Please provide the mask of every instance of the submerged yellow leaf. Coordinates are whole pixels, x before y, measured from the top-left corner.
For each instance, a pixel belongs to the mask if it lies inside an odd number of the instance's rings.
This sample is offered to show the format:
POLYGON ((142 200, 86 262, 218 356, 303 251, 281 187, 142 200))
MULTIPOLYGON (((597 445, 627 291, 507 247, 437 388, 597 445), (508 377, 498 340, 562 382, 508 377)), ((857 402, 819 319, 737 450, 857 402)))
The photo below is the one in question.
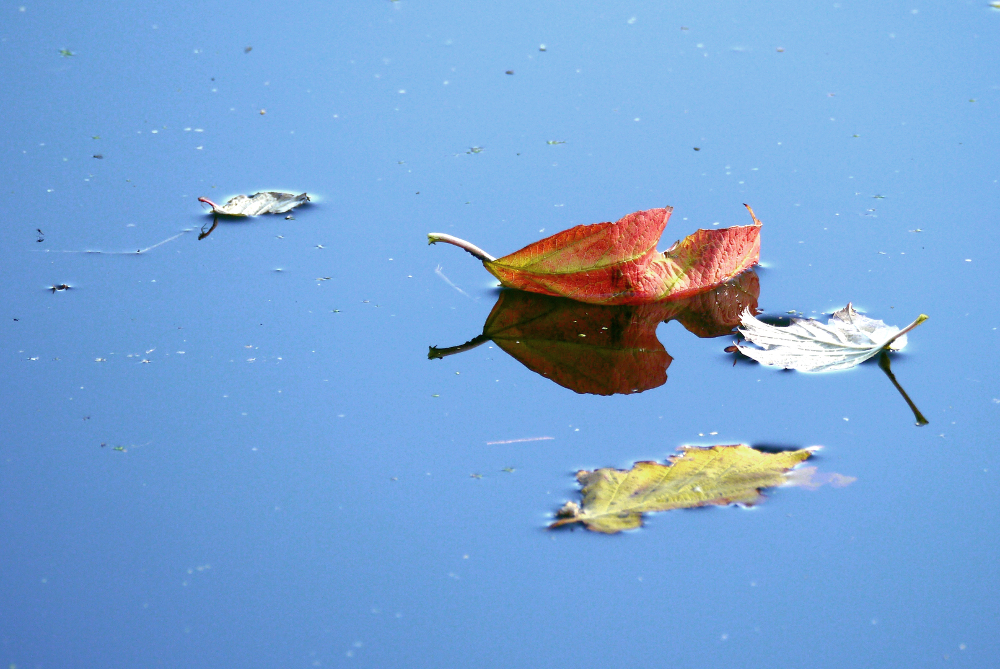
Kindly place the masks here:
POLYGON ((739 504, 750 507, 761 499, 760 489, 786 484, 789 480, 788 471, 811 456, 818 447, 774 453, 766 453, 742 444, 715 446, 706 448, 687 446, 681 447, 681 453, 670 457, 667 465, 649 461, 638 462, 628 471, 609 468, 578 472, 577 478, 582 486, 582 506, 568 501, 557 513, 557 520, 548 527, 553 528, 574 523, 582 523, 590 530, 606 533, 613 533, 642 526, 642 513, 714 505, 739 504))

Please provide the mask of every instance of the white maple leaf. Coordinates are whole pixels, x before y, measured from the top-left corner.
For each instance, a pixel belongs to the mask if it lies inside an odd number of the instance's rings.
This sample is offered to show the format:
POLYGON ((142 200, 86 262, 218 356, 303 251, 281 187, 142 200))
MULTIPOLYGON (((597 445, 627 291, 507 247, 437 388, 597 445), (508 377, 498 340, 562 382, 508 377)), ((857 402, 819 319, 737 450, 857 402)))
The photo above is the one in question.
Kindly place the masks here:
POLYGON ((202 197, 198 200, 212 206, 212 212, 219 215, 236 216, 253 216, 270 213, 275 214, 284 213, 311 200, 306 193, 296 195, 291 193, 277 192, 257 192, 253 196, 239 195, 232 198, 223 205, 218 205, 207 198, 202 197))
POLYGON ((859 314, 849 302, 846 307, 834 313, 827 324, 811 319, 793 319, 788 327, 777 327, 759 321, 746 309, 742 314, 740 331, 748 341, 760 347, 755 348, 743 342, 738 345, 740 352, 763 364, 810 372, 833 371, 851 368, 875 356, 883 349, 899 350, 906 346, 906 333, 927 319, 923 313, 911 324, 903 329, 887 325, 882 321, 859 314))

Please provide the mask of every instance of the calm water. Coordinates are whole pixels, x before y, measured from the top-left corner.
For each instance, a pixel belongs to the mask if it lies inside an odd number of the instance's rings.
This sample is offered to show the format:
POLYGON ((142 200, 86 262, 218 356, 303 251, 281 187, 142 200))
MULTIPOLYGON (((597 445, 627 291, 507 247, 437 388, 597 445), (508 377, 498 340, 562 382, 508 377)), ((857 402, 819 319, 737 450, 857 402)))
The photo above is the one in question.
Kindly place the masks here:
POLYGON ((1000 181, 1000 15, 985 2, 856 4, 629 3, 450 3, 403 0, 303 7, 267 4, 28 4, 0 9, 0 137, 6 204, 2 227, 0 363, 5 381, 0 477, 0 665, 15 667, 597 666, 842 667, 990 666, 1000 655, 998 297, 1000 181), (476 260, 451 246, 426 246, 426 232, 451 232, 499 256, 571 225, 613 220, 640 208, 675 206, 661 248, 697 229, 748 223, 746 201, 764 222, 758 304, 769 316, 825 315, 847 303, 896 326, 930 314, 892 364, 897 380, 931 423, 919 428, 904 400, 875 363, 844 373, 809 376, 731 362, 731 336, 701 337, 682 320, 645 323, 670 358, 665 379, 632 394, 590 395, 571 372, 547 378, 493 341, 437 360, 428 349, 454 347, 481 335, 501 292, 476 260), (858 480, 847 488, 778 489, 756 509, 721 508, 651 515, 641 531, 612 536, 543 529, 564 500, 577 499, 576 470, 663 459, 683 444, 741 443, 784 447, 823 446, 816 465, 858 480), (199 241, 213 220, 196 200, 270 189, 310 192, 315 201, 293 215, 225 222, 199 241))

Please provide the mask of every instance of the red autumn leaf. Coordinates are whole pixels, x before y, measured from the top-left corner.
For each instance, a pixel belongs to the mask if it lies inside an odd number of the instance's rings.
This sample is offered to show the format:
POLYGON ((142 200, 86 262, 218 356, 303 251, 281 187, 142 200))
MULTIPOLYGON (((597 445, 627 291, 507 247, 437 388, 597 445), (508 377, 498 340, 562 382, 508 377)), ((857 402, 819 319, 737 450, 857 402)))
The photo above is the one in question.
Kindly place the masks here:
POLYGON ((534 243, 510 255, 496 259, 469 243, 446 234, 432 233, 428 235, 430 244, 442 241, 460 246, 482 260, 485 266, 504 286, 596 304, 640 304, 688 297, 709 290, 730 280, 759 261, 760 223, 746 204, 755 224, 715 230, 698 230, 660 254, 655 248, 673 209, 669 207, 636 212, 617 221, 577 226, 534 243))

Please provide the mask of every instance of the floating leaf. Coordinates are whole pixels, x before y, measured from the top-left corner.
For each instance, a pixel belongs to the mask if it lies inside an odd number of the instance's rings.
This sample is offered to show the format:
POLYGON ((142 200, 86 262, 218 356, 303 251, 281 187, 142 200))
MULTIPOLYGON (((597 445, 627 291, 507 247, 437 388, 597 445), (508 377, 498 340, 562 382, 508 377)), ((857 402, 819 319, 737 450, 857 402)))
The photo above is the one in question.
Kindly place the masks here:
POLYGON ((923 314, 903 330, 859 314, 850 304, 833 314, 827 325, 813 319, 793 319, 788 327, 777 327, 761 322, 748 310, 742 314, 742 334, 751 342, 762 348, 754 348, 744 343, 739 344, 739 351, 763 364, 810 372, 843 370, 853 367, 876 355, 883 349, 899 350, 906 346, 906 333, 929 318, 923 314))
POLYGON ((698 230, 661 254, 655 248, 673 209, 669 207, 636 212, 617 221, 578 226, 541 240, 498 260, 470 243, 442 233, 429 233, 429 243, 446 242, 459 246, 483 261, 484 265, 504 286, 596 304, 644 304, 667 299, 679 299, 703 292, 728 281, 758 262, 760 223, 747 205, 755 224, 714 230, 698 230))
POLYGON ((751 271, 712 291, 684 300, 638 305, 590 305, 566 299, 513 290, 503 291, 485 323, 482 334, 463 345, 449 348, 431 348, 427 357, 434 359, 462 352, 491 341, 533 371, 575 392, 602 395, 638 393, 660 386, 667 381, 666 371, 672 359, 656 337, 656 327, 662 322, 677 320, 698 337, 723 336, 733 331, 744 308, 756 309, 759 287, 757 275, 751 271))
POLYGON ((220 215, 245 217, 266 214, 279 214, 284 213, 311 200, 305 192, 297 195, 291 193, 277 192, 258 192, 251 196, 237 195, 221 206, 204 197, 197 198, 200 202, 210 204, 213 213, 220 215))
MULTIPOLYGON (((760 489, 782 485, 804 485, 815 488, 825 482, 834 482, 808 471, 795 478, 788 474, 789 470, 809 458, 818 447, 773 453, 766 453, 742 444, 704 447, 681 446, 681 453, 670 457, 667 465, 649 461, 637 462, 630 471, 609 468, 577 472, 577 479, 582 486, 582 506, 569 501, 556 513, 557 519, 548 527, 553 528, 580 522, 588 529, 609 534, 641 527, 643 513, 704 506, 736 504, 751 506, 762 500, 760 489)), ((843 477, 834 480, 840 484, 847 484, 854 479, 843 477)))

